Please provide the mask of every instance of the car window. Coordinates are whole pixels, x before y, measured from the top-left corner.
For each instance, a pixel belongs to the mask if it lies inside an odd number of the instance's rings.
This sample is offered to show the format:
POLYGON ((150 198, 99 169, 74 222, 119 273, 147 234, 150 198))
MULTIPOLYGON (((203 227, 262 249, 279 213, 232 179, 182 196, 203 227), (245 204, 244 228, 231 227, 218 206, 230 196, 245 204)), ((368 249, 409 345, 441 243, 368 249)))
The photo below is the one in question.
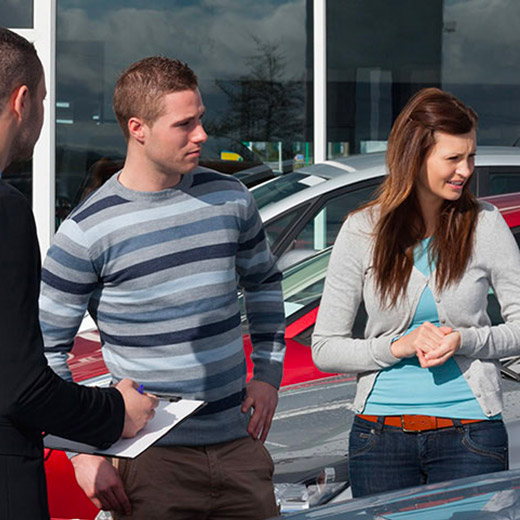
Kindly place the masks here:
POLYGON ((323 292, 324 283, 330 257, 331 249, 329 249, 288 269, 284 273, 284 277, 282 282, 284 298, 286 317, 287 318, 313 301, 319 301, 323 292))
POLYGON ((306 204, 298 207, 293 210, 288 212, 277 218, 272 220, 267 224, 265 226, 266 236, 271 249, 273 249, 274 245, 285 235, 287 231, 302 215, 310 205, 306 204))
POLYGON ((479 196, 488 195, 496 195, 508 193, 512 193, 520 191, 520 168, 513 166, 498 166, 496 167, 487 167, 482 170, 483 179, 480 183, 481 187, 479 191, 479 196))
MULTIPOLYGON (((284 307, 286 319, 290 318, 296 313, 310 303, 319 301, 323 292, 323 288, 327 269, 330 258, 331 248, 326 250, 291 267, 284 270, 283 274, 282 287, 284 299, 284 307)), ((245 311, 245 305, 242 293, 239 297, 240 311, 243 324, 246 318, 245 311)))
POLYGON ((298 172, 294 172, 276 178, 266 183, 251 189, 251 192, 256 201, 257 205, 260 210, 289 196, 304 190, 311 186, 325 182, 326 179, 318 176, 298 172))
POLYGON ((499 194, 516 192, 520 191, 520 172, 513 174, 494 174, 496 175, 491 174, 489 180, 489 194, 492 195, 499 194))
POLYGON ((347 215, 352 211, 368 201, 372 196, 377 186, 373 185, 357 189, 328 200, 308 221, 303 228, 295 238, 287 250, 298 250, 302 249, 318 251, 334 244, 334 242, 347 215))

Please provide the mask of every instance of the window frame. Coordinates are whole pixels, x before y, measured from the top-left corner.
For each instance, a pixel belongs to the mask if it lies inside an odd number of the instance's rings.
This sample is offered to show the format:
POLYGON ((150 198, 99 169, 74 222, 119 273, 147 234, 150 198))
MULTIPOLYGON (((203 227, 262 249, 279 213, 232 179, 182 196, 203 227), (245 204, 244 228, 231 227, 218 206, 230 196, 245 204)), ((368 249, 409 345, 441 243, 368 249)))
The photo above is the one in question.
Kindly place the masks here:
POLYGON ((41 252, 45 253, 49 246, 54 233, 55 197, 55 70, 56 54, 55 49, 56 27, 56 0, 34 1, 33 6, 34 25, 32 29, 10 29, 34 43, 45 72, 47 94, 44 104, 45 116, 40 137, 34 149, 32 179, 33 200, 32 205, 41 252))

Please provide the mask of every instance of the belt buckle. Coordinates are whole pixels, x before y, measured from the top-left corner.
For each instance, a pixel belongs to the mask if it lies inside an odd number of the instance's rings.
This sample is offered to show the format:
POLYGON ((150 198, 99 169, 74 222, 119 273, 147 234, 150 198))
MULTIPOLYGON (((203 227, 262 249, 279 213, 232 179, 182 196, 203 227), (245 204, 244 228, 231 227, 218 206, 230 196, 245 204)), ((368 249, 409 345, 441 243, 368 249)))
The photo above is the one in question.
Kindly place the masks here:
POLYGON ((435 429, 436 427, 436 422, 434 417, 418 415, 401 415, 401 427, 404 433, 405 432, 415 433, 435 429))

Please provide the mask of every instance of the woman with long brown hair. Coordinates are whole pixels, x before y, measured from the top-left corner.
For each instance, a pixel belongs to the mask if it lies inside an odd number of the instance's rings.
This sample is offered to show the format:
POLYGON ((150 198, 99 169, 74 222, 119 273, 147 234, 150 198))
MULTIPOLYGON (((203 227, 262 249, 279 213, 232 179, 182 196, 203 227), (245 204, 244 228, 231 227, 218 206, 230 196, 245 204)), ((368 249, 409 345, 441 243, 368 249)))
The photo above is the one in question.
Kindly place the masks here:
POLYGON ((356 496, 508 469, 507 433, 501 418, 502 404, 498 358, 520 353, 520 253, 508 226, 494 206, 476 201, 469 188, 476 150, 477 115, 455 97, 436 88, 423 89, 410 100, 396 120, 389 137, 387 155, 388 174, 376 200, 348 217, 334 245, 313 339, 313 359, 323 371, 357 373, 358 382, 354 405, 357 414, 350 434, 349 455, 352 492, 356 496), (493 327, 487 314, 487 295, 491 287, 497 296, 505 323, 493 327), (352 339, 352 326, 362 300, 368 315, 364 339, 352 339))

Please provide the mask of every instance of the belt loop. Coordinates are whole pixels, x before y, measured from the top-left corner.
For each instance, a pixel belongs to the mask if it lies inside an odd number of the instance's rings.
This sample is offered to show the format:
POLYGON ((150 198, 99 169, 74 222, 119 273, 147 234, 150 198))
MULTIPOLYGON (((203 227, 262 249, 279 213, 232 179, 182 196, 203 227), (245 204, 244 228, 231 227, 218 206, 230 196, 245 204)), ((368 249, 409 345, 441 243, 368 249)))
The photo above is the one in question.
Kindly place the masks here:
POLYGON ((377 430, 377 431, 381 432, 383 430, 385 421, 385 416, 378 416, 378 419, 376 424, 375 427, 377 430))
POLYGON ((453 421, 454 425, 460 433, 463 433, 464 431, 464 426, 460 420, 461 419, 455 419, 454 417, 453 421))

